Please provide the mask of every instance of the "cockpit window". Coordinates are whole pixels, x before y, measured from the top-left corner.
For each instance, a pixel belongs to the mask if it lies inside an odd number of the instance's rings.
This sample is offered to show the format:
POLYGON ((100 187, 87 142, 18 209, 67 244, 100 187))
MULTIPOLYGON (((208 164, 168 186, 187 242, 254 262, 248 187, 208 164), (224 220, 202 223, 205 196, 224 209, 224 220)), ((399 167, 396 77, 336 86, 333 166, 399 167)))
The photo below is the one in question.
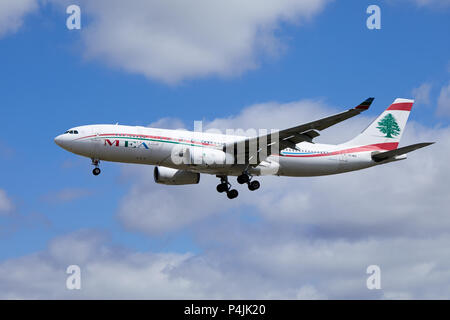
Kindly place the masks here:
POLYGON ((80 133, 76 130, 67 130, 69 131, 65 131, 64 134, 76 134, 80 133))

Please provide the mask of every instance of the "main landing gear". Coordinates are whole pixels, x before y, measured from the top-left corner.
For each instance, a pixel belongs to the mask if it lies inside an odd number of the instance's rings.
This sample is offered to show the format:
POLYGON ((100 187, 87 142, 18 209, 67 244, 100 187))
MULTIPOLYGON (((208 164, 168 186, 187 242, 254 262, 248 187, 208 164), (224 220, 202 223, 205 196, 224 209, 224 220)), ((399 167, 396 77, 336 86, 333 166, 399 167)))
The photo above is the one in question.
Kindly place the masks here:
POLYGON ((92 165, 96 166, 95 167, 92 172, 95 176, 99 175, 101 172, 100 168, 99 167, 100 160, 96 159, 92 159, 92 165))
MULTIPOLYGON (((221 179, 221 183, 217 185, 216 189, 220 193, 226 192, 227 196, 229 199, 233 199, 237 197, 239 192, 235 189, 231 189, 231 185, 228 180, 228 176, 216 176, 221 179)), ((253 191, 259 189, 260 185, 259 181, 255 180, 252 180, 252 176, 250 175, 246 172, 237 177, 238 184, 242 184, 247 183, 249 191, 253 191)))
POLYGON ((249 190, 252 191, 259 189, 260 185, 259 181, 255 180, 252 180, 252 176, 247 173, 248 172, 244 172, 236 178, 239 184, 242 184, 247 183, 248 187, 249 190))
POLYGON ((237 197, 238 195, 238 191, 235 189, 231 189, 231 185, 228 181, 228 177, 226 176, 217 176, 221 178, 221 183, 217 185, 216 190, 220 193, 226 192, 227 196, 229 199, 233 199, 237 197))

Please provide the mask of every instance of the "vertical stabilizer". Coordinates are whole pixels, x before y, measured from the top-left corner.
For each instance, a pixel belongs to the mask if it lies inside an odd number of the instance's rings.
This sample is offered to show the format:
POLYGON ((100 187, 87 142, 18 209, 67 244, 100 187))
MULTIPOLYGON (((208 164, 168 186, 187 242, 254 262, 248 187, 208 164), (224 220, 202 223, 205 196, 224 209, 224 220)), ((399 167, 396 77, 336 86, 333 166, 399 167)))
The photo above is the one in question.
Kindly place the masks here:
POLYGON ((398 98, 374 121, 360 134, 345 144, 356 146, 376 145, 383 149, 392 150, 397 148, 407 122, 414 100, 398 98))

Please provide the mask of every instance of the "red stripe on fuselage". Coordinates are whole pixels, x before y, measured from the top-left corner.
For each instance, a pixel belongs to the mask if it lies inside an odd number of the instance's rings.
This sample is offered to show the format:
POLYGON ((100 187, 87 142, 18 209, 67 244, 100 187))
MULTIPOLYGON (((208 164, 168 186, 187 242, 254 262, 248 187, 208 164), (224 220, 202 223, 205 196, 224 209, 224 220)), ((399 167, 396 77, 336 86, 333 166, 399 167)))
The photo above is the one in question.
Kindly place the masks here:
POLYGON ((86 136, 75 139, 76 140, 80 140, 92 137, 95 137, 97 135, 89 135, 91 136, 86 136))
POLYGON ((75 139, 78 140, 94 137, 116 136, 118 138, 125 138, 129 137, 136 138, 143 138, 161 140, 165 140, 179 142, 195 144, 200 144, 206 146, 218 146, 215 144, 213 144, 201 142, 193 140, 189 140, 174 138, 169 137, 155 136, 140 134, 136 134, 116 133, 108 133, 106 134, 92 135, 79 138, 75 139))
POLYGON ((295 155, 289 155, 287 154, 282 156, 289 157, 320 157, 336 155, 347 153, 352 153, 368 151, 374 151, 378 150, 383 151, 395 150, 398 146, 398 142, 394 142, 392 143, 383 143, 375 144, 364 146, 352 148, 329 152, 327 153, 314 154, 302 155, 301 154, 295 155))
POLYGON ((387 110, 391 110, 390 111, 394 110, 411 111, 411 109, 413 105, 413 103, 409 102, 405 103, 396 103, 391 105, 387 110))

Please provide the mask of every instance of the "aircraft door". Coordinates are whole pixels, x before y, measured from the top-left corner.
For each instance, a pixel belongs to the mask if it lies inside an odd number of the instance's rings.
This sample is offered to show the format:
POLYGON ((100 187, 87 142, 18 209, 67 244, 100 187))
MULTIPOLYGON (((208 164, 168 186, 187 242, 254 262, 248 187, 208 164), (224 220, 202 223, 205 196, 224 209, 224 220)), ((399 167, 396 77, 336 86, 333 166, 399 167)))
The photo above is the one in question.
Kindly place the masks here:
POLYGON ((343 168, 346 168, 348 163, 348 154, 344 153, 342 153, 338 155, 338 167, 339 169, 343 168))
POLYGON ((91 133, 92 137, 91 142, 91 149, 93 156, 93 158, 100 158, 101 156, 100 152, 101 154, 100 146, 101 142, 100 135, 99 131, 97 127, 93 127, 91 133))

